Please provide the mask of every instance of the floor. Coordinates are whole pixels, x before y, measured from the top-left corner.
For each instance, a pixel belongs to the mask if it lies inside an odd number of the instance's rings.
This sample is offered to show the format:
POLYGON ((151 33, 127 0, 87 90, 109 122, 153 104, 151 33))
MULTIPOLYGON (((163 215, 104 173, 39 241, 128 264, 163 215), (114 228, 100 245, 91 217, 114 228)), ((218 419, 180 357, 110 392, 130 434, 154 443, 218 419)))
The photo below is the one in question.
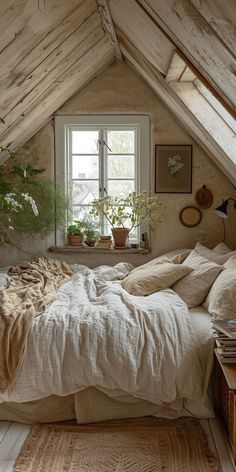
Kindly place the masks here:
MULTIPOLYGON (((30 430, 30 426, 16 423, 6 422, 0 422, 0 472, 12 472, 14 463, 27 436, 30 430)), ((222 432, 222 427, 220 423, 216 418, 211 420, 201 420, 201 423, 207 434, 209 439, 209 443, 210 447, 214 453, 219 459, 222 468, 222 472, 236 472, 236 468, 232 464, 226 439, 222 432)))

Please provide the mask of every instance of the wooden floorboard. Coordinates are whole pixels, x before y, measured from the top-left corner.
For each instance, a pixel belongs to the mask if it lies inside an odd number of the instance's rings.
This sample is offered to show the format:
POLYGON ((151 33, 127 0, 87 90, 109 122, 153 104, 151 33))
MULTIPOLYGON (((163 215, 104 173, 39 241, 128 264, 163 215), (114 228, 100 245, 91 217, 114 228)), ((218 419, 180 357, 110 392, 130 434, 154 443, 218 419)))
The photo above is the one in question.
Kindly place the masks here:
POLYGON ((4 427, 8 428, 6 432, 2 437, 0 444, 0 472, 12 472, 14 463, 28 434, 30 430, 30 426, 17 423, 10 423, 6 424, 6 422, 0 422, 0 435, 2 430, 4 431, 4 427))
MULTIPOLYGON (((12 472, 15 461, 28 434, 31 426, 3 421, 0 424, 0 472, 12 472)), ((199 420, 207 435, 209 446, 221 465, 222 472, 236 472, 236 469, 233 465, 229 451, 227 440, 225 436, 224 431, 220 422, 218 419, 213 419, 209 420, 199 420)))

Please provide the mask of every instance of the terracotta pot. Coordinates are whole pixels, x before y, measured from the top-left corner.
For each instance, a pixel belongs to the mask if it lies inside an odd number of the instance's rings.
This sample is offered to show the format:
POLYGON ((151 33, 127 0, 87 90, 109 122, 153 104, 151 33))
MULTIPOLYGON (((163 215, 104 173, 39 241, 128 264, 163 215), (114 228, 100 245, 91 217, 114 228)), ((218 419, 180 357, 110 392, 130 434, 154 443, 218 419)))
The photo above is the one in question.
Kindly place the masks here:
POLYGON ((96 242, 96 239, 86 239, 85 242, 86 245, 90 247, 94 247, 96 242))
POLYGON ((70 245, 81 245, 83 242, 84 236, 82 235, 67 235, 68 243, 70 245))
POLYGON ((122 249, 126 248, 126 245, 128 238, 130 230, 127 228, 120 227, 116 227, 111 229, 114 241, 114 245, 115 249, 122 249))

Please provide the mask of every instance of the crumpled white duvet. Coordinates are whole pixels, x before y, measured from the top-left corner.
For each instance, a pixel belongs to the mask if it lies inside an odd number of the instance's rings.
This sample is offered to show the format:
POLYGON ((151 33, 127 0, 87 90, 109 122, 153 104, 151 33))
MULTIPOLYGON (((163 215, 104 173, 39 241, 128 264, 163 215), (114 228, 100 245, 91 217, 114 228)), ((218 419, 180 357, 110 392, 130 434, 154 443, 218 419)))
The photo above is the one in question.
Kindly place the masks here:
POLYGON ((92 270, 84 266, 77 266, 75 274, 70 281, 62 285, 58 291, 58 301, 52 303, 42 315, 34 319, 28 339, 22 367, 13 385, 0 397, 0 401, 24 402, 39 399, 52 394, 63 395, 74 393, 93 386, 111 396, 126 394, 152 402, 157 405, 166 405, 179 399, 196 399, 201 397, 203 372, 199 358, 199 346, 192 327, 187 307, 183 301, 170 289, 155 293, 147 297, 137 297, 128 294, 116 280, 121 280, 132 268, 131 264, 121 263, 112 268, 105 266, 92 270))

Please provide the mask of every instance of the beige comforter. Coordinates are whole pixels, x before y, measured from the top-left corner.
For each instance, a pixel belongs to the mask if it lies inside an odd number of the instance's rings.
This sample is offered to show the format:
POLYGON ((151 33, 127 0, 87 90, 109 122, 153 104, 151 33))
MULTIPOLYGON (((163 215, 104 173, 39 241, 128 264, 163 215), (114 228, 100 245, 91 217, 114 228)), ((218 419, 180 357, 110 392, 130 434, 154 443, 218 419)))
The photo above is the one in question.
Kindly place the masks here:
POLYGON ((57 299, 56 291, 60 284, 70 277, 73 273, 72 266, 68 265, 67 263, 45 258, 40 258, 33 262, 24 262, 17 266, 10 269, 9 273, 11 277, 11 281, 10 286, 1 292, 0 297, 0 391, 4 392, 10 383, 14 378, 21 364, 27 338, 33 319, 44 311, 49 304, 57 299))
POLYGON ((73 277, 58 289, 58 300, 48 306, 45 313, 34 319, 28 337, 24 361, 16 378, 4 394, 0 394, 0 401, 21 402, 28 402, 52 395, 62 396, 83 391, 91 387, 111 398, 130 402, 130 397, 150 402, 161 408, 171 405, 176 405, 183 401, 188 402, 187 407, 195 400, 202 400, 205 393, 205 375, 201 360, 201 349, 192 327, 187 307, 183 301, 171 290, 160 291, 147 297, 136 297, 127 293, 117 281, 123 279, 132 268, 128 263, 121 263, 112 268, 102 267, 92 270, 83 266, 78 266, 73 277))

